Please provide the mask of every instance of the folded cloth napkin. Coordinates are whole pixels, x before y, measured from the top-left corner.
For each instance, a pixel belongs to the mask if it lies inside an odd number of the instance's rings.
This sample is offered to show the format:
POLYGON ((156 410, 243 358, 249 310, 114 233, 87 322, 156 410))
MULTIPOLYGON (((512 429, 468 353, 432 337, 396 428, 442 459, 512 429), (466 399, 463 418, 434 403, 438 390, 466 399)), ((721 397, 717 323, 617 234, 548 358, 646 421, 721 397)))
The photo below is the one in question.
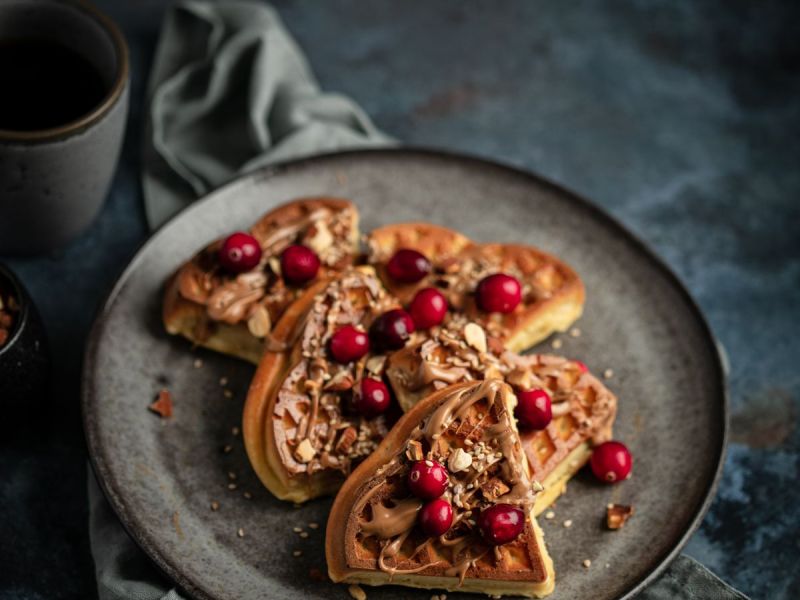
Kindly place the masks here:
MULTIPOLYGON (((153 229, 196 199, 241 172, 272 162, 328 150, 390 144, 393 140, 376 129, 365 114, 348 98, 321 92, 301 52, 272 9, 265 4, 241 1, 221 3, 189 0, 177 3, 166 16, 151 76, 148 132, 144 149, 143 189, 147 218, 153 229)), ((124 531, 90 472, 88 479, 90 504, 90 534, 100 600, 180 600, 184 597, 158 571, 124 531)), ((638 596, 645 600, 745 599, 692 559, 681 555, 656 582, 638 596)))

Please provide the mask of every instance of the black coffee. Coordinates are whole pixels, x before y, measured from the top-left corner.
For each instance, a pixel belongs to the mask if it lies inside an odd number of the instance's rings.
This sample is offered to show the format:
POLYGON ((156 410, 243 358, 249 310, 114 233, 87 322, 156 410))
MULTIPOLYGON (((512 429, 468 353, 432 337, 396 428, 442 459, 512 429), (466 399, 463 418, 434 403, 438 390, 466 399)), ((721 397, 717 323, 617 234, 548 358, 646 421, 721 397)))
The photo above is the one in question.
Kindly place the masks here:
POLYGON ((62 45, 50 42, 33 40, 11 40, 0 42, 0 129, 20 131, 28 131, 52 128, 68 123, 85 115, 102 102, 108 90, 100 74, 92 64, 74 51, 62 45))

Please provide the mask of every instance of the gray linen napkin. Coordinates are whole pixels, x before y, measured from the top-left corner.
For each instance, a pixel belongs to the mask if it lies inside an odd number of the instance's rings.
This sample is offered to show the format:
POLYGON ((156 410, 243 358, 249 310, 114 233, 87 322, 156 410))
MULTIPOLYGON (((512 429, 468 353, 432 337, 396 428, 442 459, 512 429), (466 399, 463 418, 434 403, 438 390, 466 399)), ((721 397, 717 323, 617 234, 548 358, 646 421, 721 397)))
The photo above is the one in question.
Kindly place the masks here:
MULTIPOLYGON (((143 183, 145 208, 152 229, 198 198, 239 173, 270 163, 328 150, 390 144, 393 140, 376 129, 367 117, 350 99, 321 92, 301 52, 272 9, 265 4, 241 1, 221 3, 187 0, 176 4, 166 17, 150 80, 150 121, 145 143, 143 183)), ((90 472, 88 479, 90 504, 90 534, 100 600, 183 600, 181 596, 157 570, 122 528, 90 472)), ((638 596, 644 600, 748 600, 689 557, 679 556, 656 582, 638 596)))

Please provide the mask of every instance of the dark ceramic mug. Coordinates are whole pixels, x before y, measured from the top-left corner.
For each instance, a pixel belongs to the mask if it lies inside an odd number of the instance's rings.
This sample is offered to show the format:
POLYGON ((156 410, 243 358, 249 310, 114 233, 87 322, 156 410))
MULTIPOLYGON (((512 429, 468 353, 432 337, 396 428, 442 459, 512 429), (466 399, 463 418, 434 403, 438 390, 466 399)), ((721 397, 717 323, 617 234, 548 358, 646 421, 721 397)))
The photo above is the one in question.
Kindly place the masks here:
MULTIPOLYGON (((113 22, 89 4, 79 0, 0 0, 0 52, 19 42, 47 44, 47 48, 64 48, 90 66, 101 87, 96 102, 67 122, 49 125, 44 128, 19 127, 6 115, 0 131, 0 254, 31 254, 45 252, 66 243, 86 229, 100 211, 111 182, 121 148, 127 112, 129 84, 128 50, 124 38, 113 22)), ((69 89, 52 89, 52 103, 62 102, 69 89)), ((15 92, 7 87, 0 93, 7 94, 15 92)))
POLYGON ((50 365, 47 343, 42 323, 29 295, 15 275, 4 265, 0 264, 0 289, 6 294, 10 292, 19 308, 14 313, 14 320, 8 336, 0 347, 0 410, 5 415, 21 412, 39 405, 48 384, 50 365))

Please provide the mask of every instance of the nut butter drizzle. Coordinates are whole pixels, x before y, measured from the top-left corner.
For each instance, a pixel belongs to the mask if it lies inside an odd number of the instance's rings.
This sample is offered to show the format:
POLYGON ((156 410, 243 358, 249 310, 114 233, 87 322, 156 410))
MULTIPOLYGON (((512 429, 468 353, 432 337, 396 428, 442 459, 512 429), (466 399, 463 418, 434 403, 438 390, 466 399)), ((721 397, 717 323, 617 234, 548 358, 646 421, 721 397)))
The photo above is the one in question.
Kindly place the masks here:
MULTIPOLYGON (((498 380, 485 380, 447 396, 424 422, 412 432, 410 439, 414 441, 425 440, 431 448, 456 421, 463 423, 473 405, 483 400, 487 401, 488 411, 494 411, 496 423, 482 427, 479 421, 467 435, 469 439, 479 429, 479 443, 492 445, 493 441, 504 459, 500 469, 502 478, 512 487, 498 499, 503 502, 519 505, 528 515, 536 498, 525 468, 525 457, 517 437, 515 425, 508 412, 513 405, 510 388, 498 380)), ((383 479, 365 493, 355 507, 355 514, 362 515, 367 504, 371 505, 371 515, 368 521, 359 516, 361 533, 366 537, 374 536, 382 542, 377 562, 379 568, 390 575, 417 573, 446 561, 439 560, 406 570, 387 564, 386 559, 395 558, 415 526, 417 512, 422 508, 422 502, 415 498, 389 499, 390 507, 382 500, 371 502, 385 487, 387 479, 383 479)), ((470 567, 474 567, 490 550, 482 550, 473 556, 470 546, 474 539, 471 533, 449 538, 445 534, 436 538, 428 538, 414 549, 408 559, 412 559, 428 546, 435 544, 451 548, 452 557, 462 557, 444 571, 445 576, 458 577, 461 585, 470 567)), ((488 465, 460 475, 464 479, 445 493, 455 512, 450 531, 454 531, 459 523, 466 522, 474 527, 473 509, 478 507, 468 504, 479 488, 467 489, 487 470, 488 465)), ((395 476, 406 471, 403 455, 398 455, 378 471, 382 477, 395 476)), ((502 559, 500 551, 496 550, 496 560, 502 559)))
POLYGON ((334 269, 340 268, 350 253, 348 235, 355 214, 351 206, 342 210, 333 210, 327 207, 319 207, 279 227, 258 224, 251 230, 262 246, 262 259, 254 270, 233 276, 224 273, 218 265, 214 256, 218 248, 218 243, 211 246, 180 269, 177 275, 179 294, 186 299, 205 306, 207 316, 212 320, 234 325, 251 317, 256 307, 263 303, 266 308, 273 307, 271 318, 277 318, 293 299, 298 291, 283 285, 277 264, 277 258, 281 251, 299 239, 317 252, 323 264, 334 269))

